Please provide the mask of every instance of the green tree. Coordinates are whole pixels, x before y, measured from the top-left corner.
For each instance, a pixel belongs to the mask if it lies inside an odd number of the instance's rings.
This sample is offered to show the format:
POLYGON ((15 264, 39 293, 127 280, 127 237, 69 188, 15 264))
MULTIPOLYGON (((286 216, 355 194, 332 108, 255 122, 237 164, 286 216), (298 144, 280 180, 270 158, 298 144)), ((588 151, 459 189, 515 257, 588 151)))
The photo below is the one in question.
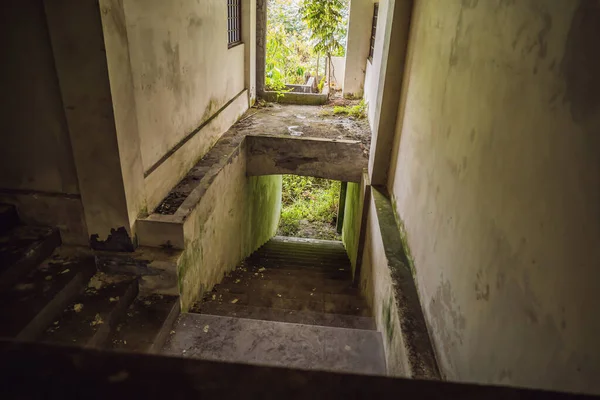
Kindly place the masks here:
POLYGON ((311 39, 314 44, 314 50, 317 54, 322 53, 327 57, 329 75, 328 78, 329 91, 331 91, 331 68, 332 66, 331 57, 336 54, 343 53, 344 49, 343 45, 345 36, 344 12, 347 7, 347 1, 341 0, 304 0, 300 10, 303 19, 307 24, 311 32, 311 39))

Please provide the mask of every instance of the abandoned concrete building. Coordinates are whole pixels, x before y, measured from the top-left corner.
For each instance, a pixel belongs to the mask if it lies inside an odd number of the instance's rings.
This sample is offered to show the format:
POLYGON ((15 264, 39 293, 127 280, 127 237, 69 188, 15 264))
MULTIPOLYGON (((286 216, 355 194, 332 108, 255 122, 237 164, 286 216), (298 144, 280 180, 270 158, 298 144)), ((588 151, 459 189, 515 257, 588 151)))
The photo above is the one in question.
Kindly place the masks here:
MULTIPOLYGON (((527 398, 552 391, 600 395, 600 0, 350 0, 347 48, 339 84, 345 97, 366 99, 369 140, 356 136, 357 124, 351 118, 322 116, 317 105, 256 106, 257 99, 273 97, 265 88, 266 0, 3 0, 0 27, 6 58, 0 80, 4 89, 0 190, 0 294, 5 302, 0 313, 3 389, 10 391, 20 373, 35 382, 72 373, 69 384, 112 390, 108 385, 167 377, 195 390, 237 391, 229 379, 233 370, 247 392, 258 396, 260 386, 276 393, 367 394, 412 394, 416 397, 527 398), (284 173, 345 181, 340 213, 341 242, 277 237, 284 173), (98 359, 124 366, 115 371, 98 359)), ((282 102, 321 102, 308 94, 290 92, 282 102)), ((135 390, 166 390, 153 384, 135 390)), ((42 390, 38 384, 20 390, 42 390)))

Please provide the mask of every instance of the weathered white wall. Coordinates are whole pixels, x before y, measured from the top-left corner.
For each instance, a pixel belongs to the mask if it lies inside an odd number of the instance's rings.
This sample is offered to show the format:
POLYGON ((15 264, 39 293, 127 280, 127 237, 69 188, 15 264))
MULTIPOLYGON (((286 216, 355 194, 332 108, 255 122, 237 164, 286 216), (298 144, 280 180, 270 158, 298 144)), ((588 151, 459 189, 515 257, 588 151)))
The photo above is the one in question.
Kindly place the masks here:
MULTIPOLYGON (((331 74, 332 86, 336 89, 342 89, 343 84, 345 75, 345 57, 332 57, 332 65, 331 74)), ((329 72, 327 71, 325 76, 329 76, 329 72)), ((329 63, 327 63, 327 68, 329 68, 329 63)))
POLYGON ((345 75, 343 81, 343 93, 345 96, 358 97, 362 97, 364 90, 365 76, 367 59, 369 54, 371 29, 373 13, 373 0, 350 0, 350 8, 346 52, 346 58, 345 75))
POLYGON ((422 0, 416 2, 409 53, 410 71, 400 107, 395 159, 389 183, 399 217, 403 220, 415 266, 417 283, 442 373, 450 380, 457 380, 600 393, 600 321, 597 317, 600 288, 600 58, 597 39, 600 35, 600 1, 555 0, 486 1, 422 0))
POLYGON ((16 204, 22 222, 29 223, 60 227, 63 242, 71 244, 87 244, 87 234, 80 195, 80 191, 72 152, 70 139, 46 21, 43 2, 39 0, 6 0, 0 6, 0 42, 5 53, 9 55, 0 65, 0 85, 3 89, 5 100, 0 110, 0 118, 2 122, 2 143, 0 153, 0 202, 16 204))
POLYGON ((0 117, 2 121, 2 146, 0 146, 0 169, 4 172, 0 176, 0 188, 5 189, 30 190, 57 193, 79 194, 79 191, 69 136, 61 99, 48 30, 45 19, 43 3, 39 0, 6 0, 0 7, 0 40, 4 53, 10 55, 10 60, 3 61, 1 65, 0 84, 3 89, 5 98, 0 109, 0 117))
POLYGON ((226 2, 218 0, 191 1, 187 0, 175 0, 166 2, 162 0, 125 0, 125 9, 141 141, 144 170, 148 171, 156 162, 224 105, 244 89, 244 44, 228 50, 227 37, 227 15, 226 2))

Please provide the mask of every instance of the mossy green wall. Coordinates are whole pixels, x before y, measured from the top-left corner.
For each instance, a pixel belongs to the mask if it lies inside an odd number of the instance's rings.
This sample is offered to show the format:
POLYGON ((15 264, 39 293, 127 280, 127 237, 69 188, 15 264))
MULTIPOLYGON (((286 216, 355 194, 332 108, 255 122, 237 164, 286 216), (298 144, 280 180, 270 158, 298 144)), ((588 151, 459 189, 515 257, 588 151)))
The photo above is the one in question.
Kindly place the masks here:
POLYGON ((357 183, 353 183, 349 182, 347 187, 345 208, 344 215, 344 220, 342 234, 342 240, 351 262, 353 274, 356 266, 360 228, 361 210, 361 185, 357 183))
POLYGON ((282 185, 282 175, 270 175, 268 176, 254 176, 248 178, 247 187, 247 196, 248 200, 247 205, 247 238, 245 245, 245 256, 249 255, 275 235, 278 226, 281 213, 282 185))
POLYGON ((184 228, 186 239, 184 254, 179 266, 179 285, 182 309, 185 311, 207 291, 220 282, 225 274, 232 270, 244 259, 275 235, 280 216, 282 180, 281 176, 246 177, 246 151, 242 149, 233 155, 223 169, 219 171, 207 188, 195 209, 191 213, 184 228))

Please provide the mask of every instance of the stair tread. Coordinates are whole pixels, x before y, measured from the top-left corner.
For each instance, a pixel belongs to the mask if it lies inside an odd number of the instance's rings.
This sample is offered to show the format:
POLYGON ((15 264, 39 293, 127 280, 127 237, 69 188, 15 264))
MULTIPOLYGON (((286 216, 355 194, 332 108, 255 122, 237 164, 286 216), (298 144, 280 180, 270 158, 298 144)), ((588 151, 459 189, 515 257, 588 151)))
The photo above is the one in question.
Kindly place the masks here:
POLYGON ((296 368, 370 374, 385 374, 385 362, 381 334, 375 331, 289 323, 198 314, 182 314, 174 327, 174 332, 162 349, 163 354, 218 361, 250 363, 259 365, 280 366, 296 368))
POLYGON ((283 236, 275 236, 266 244, 268 245, 283 244, 288 245, 292 244, 301 245, 317 246, 339 248, 339 247, 343 248, 343 244, 341 241, 333 240, 328 240, 308 238, 304 238, 283 236))
POLYGON ((341 314, 323 313, 308 311, 302 311, 251 306, 247 306, 229 303, 209 302, 204 303, 197 303, 191 308, 190 312, 194 313, 253 319, 294 323, 309 325, 316 325, 356 329, 376 330, 376 326, 374 320, 370 317, 354 316, 341 314))
POLYGON ((28 265, 33 264, 33 267, 37 266, 42 260, 51 255, 55 248, 60 245, 60 237, 57 230, 53 228, 21 225, 16 227, 0 236, 0 273, 5 273, 15 265, 31 259, 32 261, 28 265), (47 247, 41 256, 37 251, 44 247, 47 247))
POLYGON ((127 310, 126 315, 113 331, 109 340, 108 347, 114 349, 125 350, 135 352, 145 352, 149 350, 168 316, 173 308, 179 300, 178 296, 172 296, 156 294, 136 298, 127 310))
POLYGON ((308 275, 301 273, 297 273, 286 275, 280 274, 278 275, 272 274, 272 270, 261 273, 233 273, 223 279, 219 286, 220 289, 227 285, 239 286, 242 290, 245 288, 255 288, 275 290, 280 293, 287 292, 300 292, 317 293, 332 293, 337 294, 360 295, 359 290, 353 286, 351 281, 344 279, 328 279, 321 276, 308 275))
POLYGON ((15 206, 10 204, 0 204, 0 235, 12 229, 18 225, 19 219, 15 206))
MULTIPOLYGON (((67 256, 63 258, 59 253, 46 260, 28 274, 20 279, 13 285, 0 294, 0 303, 12 306, 0 308, 0 336, 9 337, 15 337, 41 312, 61 312, 61 309, 55 310, 45 309, 50 303, 59 301, 68 302, 72 296, 77 294, 76 290, 62 296, 58 295, 76 278, 77 274, 83 274, 84 278, 80 278, 82 287, 84 282, 92 276, 95 268, 92 256, 81 258, 77 256, 71 257, 67 256)), ((46 315, 42 319, 51 318, 54 315, 46 315)), ((56 303, 58 307, 65 304, 56 303)))
POLYGON ((288 297, 281 294, 281 297, 259 291, 247 293, 232 293, 224 291, 217 291, 204 298, 205 303, 211 302, 236 304, 269 308, 287 309, 301 311, 310 311, 326 313, 351 315, 360 316, 370 316, 370 311, 366 303, 362 299, 355 296, 324 294, 313 299, 288 297))
POLYGON ((312 271, 318 271, 327 273, 332 272, 344 271, 349 274, 351 268, 349 263, 335 263, 333 264, 314 262, 309 263, 305 262, 300 262, 288 259, 281 259, 277 260, 273 259, 257 259, 249 258, 245 261, 244 266, 252 268, 262 268, 260 267, 279 269, 302 270, 307 272, 312 271))
POLYGON ((114 313, 119 307, 126 308, 138 292, 131 289, 137 282, 129 276, 107 275, 99 272, 92 278, 84 292, 68 305, 61 316, 47 328, 41 337, 39 341, 76 345, 88 345, 96 333, 100 330, 104 331, 110 328, 114 318, 114 313))

